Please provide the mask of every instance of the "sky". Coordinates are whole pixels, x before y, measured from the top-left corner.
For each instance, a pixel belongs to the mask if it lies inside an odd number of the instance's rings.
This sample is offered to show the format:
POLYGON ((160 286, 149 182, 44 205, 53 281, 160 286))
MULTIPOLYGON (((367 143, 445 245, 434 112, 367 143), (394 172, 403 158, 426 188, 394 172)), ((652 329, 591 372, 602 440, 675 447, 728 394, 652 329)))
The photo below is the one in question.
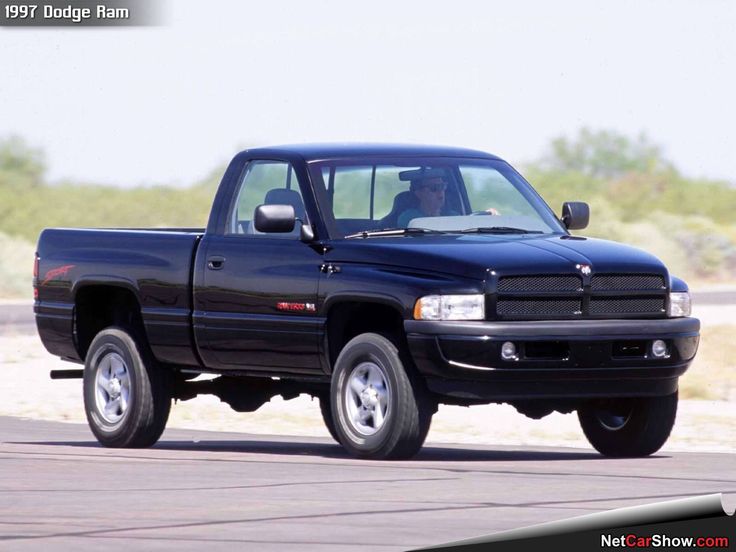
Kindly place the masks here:
POLYGON ((415 1, 199 2, 168 0, 160 26, 144 28, 66 29, 0 29, 0 138, 15 134, 45 151, 50 181, 70 180, 121 185, 194 183, 247 147, 283 143, 337 141, 382 141, 440 144, 484 149, 518 165, 541 156, 552 137, 575 134, 579 128, 608 129, 635 136, 644 131, 687 176, 736 180, 736 3, 730 0, 591 2, 587 0, 548 2, 415 1))

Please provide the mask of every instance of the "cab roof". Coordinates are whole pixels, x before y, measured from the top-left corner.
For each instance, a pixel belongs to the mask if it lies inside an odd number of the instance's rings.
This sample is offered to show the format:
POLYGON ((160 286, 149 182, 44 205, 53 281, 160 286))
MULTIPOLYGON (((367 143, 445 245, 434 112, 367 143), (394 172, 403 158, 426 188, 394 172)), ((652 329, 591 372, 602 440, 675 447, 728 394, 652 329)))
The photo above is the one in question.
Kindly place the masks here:
POLYGON ((478 158, 500 160, 497 156, 482 151, 464 148, 428 145, 380 143, 311 143, 307 144, 293 144, 254 148, 240 152, 249 156, 268 156, 291 157, 298 156, 308 162, 323 159, 346 158, 365 156, 384 156, 388 157, 397 156, 456 157, 478 158))

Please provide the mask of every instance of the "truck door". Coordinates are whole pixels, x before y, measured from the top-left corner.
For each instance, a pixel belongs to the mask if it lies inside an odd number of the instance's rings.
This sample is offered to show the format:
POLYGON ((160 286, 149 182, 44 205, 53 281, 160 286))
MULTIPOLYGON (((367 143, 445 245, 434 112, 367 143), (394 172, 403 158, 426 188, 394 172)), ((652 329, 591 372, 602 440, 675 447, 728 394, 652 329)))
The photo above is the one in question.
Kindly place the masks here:
POLYGON ((205 364, 209 368, 283 372, 308 374, 321 372, 319 357, 319 336, 324 320, 316 316, 317 287, 323 258, 319 252, 299 240, 301 223, 309 223, 297 176, 290 164, 284 161, 255 160, 247 163, 227 215, 227 225, 223 233, 206 234, 200 247, 196 264, 199 277, 195 284, 195 301, 194 324, 199 350, 205 364), (253 212, 261 204, 288 204, 293 206, 298 220, 293 232, 262 234, 253 226, 253 212))

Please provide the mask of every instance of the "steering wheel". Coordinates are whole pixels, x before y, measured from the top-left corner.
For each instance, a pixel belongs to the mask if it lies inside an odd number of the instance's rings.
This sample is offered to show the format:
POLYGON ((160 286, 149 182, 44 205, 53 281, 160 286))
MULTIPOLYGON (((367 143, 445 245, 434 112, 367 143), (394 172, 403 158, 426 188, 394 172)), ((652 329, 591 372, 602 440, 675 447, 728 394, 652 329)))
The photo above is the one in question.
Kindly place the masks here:
POLYGON ((484 215, 497 216, 501 214, 494 208, 490 208, 487 210, 475 211, 470 214, 472 216, 480 216, 484 215))

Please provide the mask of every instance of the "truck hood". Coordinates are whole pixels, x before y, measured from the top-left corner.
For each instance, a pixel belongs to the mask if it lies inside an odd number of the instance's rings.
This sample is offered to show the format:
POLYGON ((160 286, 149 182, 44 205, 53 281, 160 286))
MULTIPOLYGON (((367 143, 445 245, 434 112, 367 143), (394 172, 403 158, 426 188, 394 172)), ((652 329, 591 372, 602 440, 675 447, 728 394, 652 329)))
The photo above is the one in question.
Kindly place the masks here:
POLYGON ((418 271, 427 271, 455 275, 482 280, 486 278, 489 270, 499 274, 571 273, 580 271, 578 265, 588 265, 593 272, 639 273, 662 274, 667 281, 668 272, 663 263, 654 256, 633 247, 605 240, 557 235, 532 236, 464 235, 451 234, 447 235, 380 237, 335 241, 327 257, 330 262, 378 264, 418 271))

